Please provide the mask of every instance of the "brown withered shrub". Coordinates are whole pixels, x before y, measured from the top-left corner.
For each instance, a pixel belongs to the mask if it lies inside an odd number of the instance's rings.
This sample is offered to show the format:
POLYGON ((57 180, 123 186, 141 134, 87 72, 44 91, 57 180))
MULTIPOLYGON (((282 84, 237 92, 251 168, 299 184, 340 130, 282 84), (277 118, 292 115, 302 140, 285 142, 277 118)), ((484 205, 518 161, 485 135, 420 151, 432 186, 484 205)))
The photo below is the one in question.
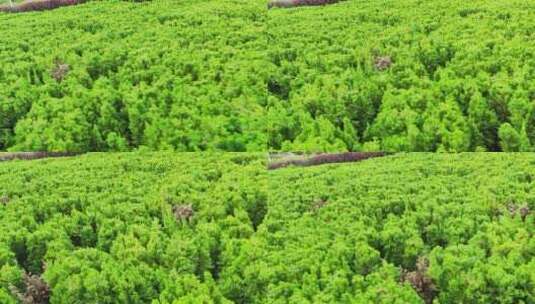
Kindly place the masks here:
POLYGON ((54 66, 51 72, 51 76, 58 82, 62 82, 70 70, 70 66, 67 64, 59 60, 55 60, 54 66))
POLYGON ((525 221, 526 218, 530 213, 531 212, 529 206, 526 205, 522 207, 519 210, 519 211, 522 221, 525 221))
POLYGON ((416 270, 412 271, 402 270, 401 278, 402 282, 408 282, 417 292, 424 301, 425 303, 430 304, 432 303, 434 298, 436 295, 436 288, 431 279, 428 275, 427 272, 429 265, 429 261, 424 257, 420 257, 417 261, 416 266, 416 270))
POLYGON ((311 207, 311 209, 313 212, 317 212, 318 210, 322 208, 328 204, 328 201, 324 199, 319 199, 315 201, 314 202, 311 207))
POLYGON ((518 213, 523 221, 525 221, 526 217, 532 212, 527 204, 522 206, 519 205, 514 203, 510 203, 507 205, 507 209, 511 217, 515 217, 518 213))
POLYGON ((388 69, 392 64, 393 63, 391 57, 389 56, 379 56, 374 59, 374 64, 376 69, 382 71, 388 69))
POLYGON ((172 210, 175 217, 177 221, 181 221, 185 220, 188 221, 193 217, 194 213, 193 206, 190 204, 186 205, 177 205, 173 206, 172 210))
POLYGON ((43 279, 39 275, 31 274, 23 273, 23 282, 25 286, 24 292, 19 291, 15 286, 10 286, 10 290, 14 296, 16 296, 22 304, 48 304, 50 295, 50 288, 43 279))

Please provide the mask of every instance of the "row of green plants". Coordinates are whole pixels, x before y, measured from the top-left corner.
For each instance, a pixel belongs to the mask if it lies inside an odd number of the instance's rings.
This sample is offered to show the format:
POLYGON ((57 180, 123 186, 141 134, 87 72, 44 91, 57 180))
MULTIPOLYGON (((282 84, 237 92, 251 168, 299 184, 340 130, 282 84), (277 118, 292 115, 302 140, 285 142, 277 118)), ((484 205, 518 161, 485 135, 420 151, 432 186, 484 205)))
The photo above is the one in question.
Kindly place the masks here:
POLYGON ((142 153, 111 154, 107 153, 56 159, 8 161, 0 166, 0 303, 14 303, 330 303, 534 303, 535 287, 535 154, 399 154, 348 164, 327 164, 311 167, 288 167, 267 172, 265 154, 202 153, 198 154, 142 153))
POLYGON ((274 150, 297 151, 352 151, 369 150, 410 151, 533 151, 535 146, 535 44, 532 39, 535 2, 521 0, 477 1, 373 1, 353 0, 322 7, 269 10, 267 19, 268 53, 272 72, 268 80, 268 121, 269 147, 274 150))
POLYGON ((0 25, 2 32, 0 41, 0 150, 25 151, 122 151, 145 147, 152 150, 198 151, 202 150, 263 151, 267 143, 265 115, 266 98, 265 83, 267 72, 263 67, 265 43, 264 30, 266 16, 263 3, 248 0, 198 1, 163 0, 146 3, 112 0, 108 1, 95 1, 45 12, 32 12, 16 14, 0 13, 0 25))

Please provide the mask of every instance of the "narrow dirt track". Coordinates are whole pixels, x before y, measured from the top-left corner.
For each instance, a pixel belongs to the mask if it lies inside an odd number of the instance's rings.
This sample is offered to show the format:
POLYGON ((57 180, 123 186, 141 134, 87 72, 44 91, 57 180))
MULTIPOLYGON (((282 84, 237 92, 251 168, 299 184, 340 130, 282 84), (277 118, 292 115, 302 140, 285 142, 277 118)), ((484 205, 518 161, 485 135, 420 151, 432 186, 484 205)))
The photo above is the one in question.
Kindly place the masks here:
POLYGON ((268 9, 275 8, 275 7, 282 8, 288 8, 302 6, 315 6, 333 4, 344 0, 271 0, 268 4, 268 9))
POLYGON ((20 160, 31 160, 44 158, 59 157, 65 157, 78 155, 81 153, 67 152, 15 152, 11 153, 10 151, 5 153, 0 153, 0 161, 20 160))
POLYGON ((75 5, 81 4, 86 2, 89 0, 28 0, 23 2, 11 5, 5 4, 0 6, 0 11, 4 12, 15 13, 35 11, 51 10, 59 7, 75 5))
POLYGON ((268 170, 273 170, 283 168, 291 165, 296 166, 313 166, 330 163, 356 162, 371 158, 380 157, 387 155, 385 152, 346 152, 344 153, 327 153, 315 155, 307 158, 297 159, 284 159, 279 161, 275 161, 268 164, 268 170))

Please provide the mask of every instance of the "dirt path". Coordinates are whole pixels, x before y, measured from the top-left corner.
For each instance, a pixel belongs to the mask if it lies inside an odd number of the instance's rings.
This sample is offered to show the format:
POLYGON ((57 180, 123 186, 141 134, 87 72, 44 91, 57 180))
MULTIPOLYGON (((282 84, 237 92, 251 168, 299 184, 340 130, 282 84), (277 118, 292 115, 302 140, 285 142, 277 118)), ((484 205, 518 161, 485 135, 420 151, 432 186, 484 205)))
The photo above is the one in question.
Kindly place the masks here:
POLYGON ((268 9, 274 8, 275 7, 284 8, 288 8, 302 6, 313 6, 324 5, 333 4, 344 0, 271 0, 268 4, 268 9))
POLYGON ((312 166, 331 163, 356 162, 375 157, 382 157, 387 154, 384 152, 347 152, 343 153, 327 153, 310 156, 301 156, 297 155, 278 157, 271 157, 271 159, 278 159, 270 162, 268 165, 268 170, 273 170, 283 168, 291 165, 298 166, 312 166))
POLYGON ((49 10, 64 6, 68 6, 81 4, 87 2, 87 0, 27 0, 20 3, 15 3, 12 5, 8 4, 0 5, 0 11, 13 13, 33 11, 40 11, 49 10))
POLYGON ((67 152, 4 152, 0 152, 0 161, 8 161, 17 159, 22 160, 31 160, 45 158, 56 157, 60 157, 75 156, 81 153, 67 152))

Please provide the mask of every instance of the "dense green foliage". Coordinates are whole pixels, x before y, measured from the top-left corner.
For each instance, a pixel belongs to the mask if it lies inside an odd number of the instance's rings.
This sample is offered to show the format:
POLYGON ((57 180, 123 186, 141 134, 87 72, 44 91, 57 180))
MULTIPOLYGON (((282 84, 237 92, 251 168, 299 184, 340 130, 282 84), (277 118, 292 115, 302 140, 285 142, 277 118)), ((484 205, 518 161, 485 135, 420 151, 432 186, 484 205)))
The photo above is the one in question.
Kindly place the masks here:
POLYGON ((0 15, 0 117, 0 150, 124 151, 143 146, 153 150, 197 151, 202 150, 246 151, 280 150, 291 151, 477 151, 535 151, 535 23, 535 2, 522 0, 474 1, 407 0, 401 1, 349 0, 326 6, 267 10, 264 0, 161 0, 143 4, 135 1, 105 0, 46 12, 0 15))
POLYGON ((241 243, 252 235, 266 212, 267 195, 266 190, 265 157, 261 155, 242 154, 131 154, 96 154, 66 159, 27 161, 13 161, 0 164, 0 303, 14 303, 10 285, 23 289, 22 275, 24 271, 42 275, 51 288, 50 303, 227 303, 217 284, 220 275, 235 258, 234 253, 241 243), (191 205, 193 213, 190 217, 175 218, 173 206, 191 205))
POLYGON ((396 155, 349 164, 333 164, 307 168, 292 167, 266 172, 265 155, 239 154, 135 154, 96 154, 56 160, 12 161, 0 165, 0 303, 16 303, 12 289, 24 290, 24 273, 38 274, 50 287, 50 303, 408 303, 532 303, 535 299, 535 154, 428 154, 396 155), (414 283, 415 276, 422 282, 420 291, 414 283))
POLYGON ((453 155, 433 154, 398 155, 350 164, 326 165, 308 168, 295 167, 269 171, 268 212, 258 231, 236 259, 235 272, 245 280, 235 280, 234 284, 248 293, 245 303, 418 303, 423 302, 408 282, 401 283, 402 270, 415 271, 417 259, 424 258, 430 262, 426 275, 433 281, 436 303, 535 303, 535 293, 535 154, 473 154, 453 155))
POLYGON ((266 126, 264 110, 267 103, 265 85, 268 71, 264 68, 265 54, 265 4, 261 1, 239 0, 206 1, 188 0, 165 0, 153 1, 149 4, 129 1, 107 0, 56 9, 52 11, 15 14, 0 13, 0 136, 0 150, 109 151, 130 150, 143 145, 154 150, 172 149, 182 151, 211 150, 242 151, 262 151, 266 149, 266 126))
POLYGON ((273 9, 268 12, 268 55, 273 71, 268 80, 268 133, 270 150, 342 151, 347 150, 430 151, 442 150, 455 151, 489 150, 522 151, 535 150, 535 1, 517 0, 475 1, 409 0, 398 1, 350 0, 328 6, 287 9, 273 9))

